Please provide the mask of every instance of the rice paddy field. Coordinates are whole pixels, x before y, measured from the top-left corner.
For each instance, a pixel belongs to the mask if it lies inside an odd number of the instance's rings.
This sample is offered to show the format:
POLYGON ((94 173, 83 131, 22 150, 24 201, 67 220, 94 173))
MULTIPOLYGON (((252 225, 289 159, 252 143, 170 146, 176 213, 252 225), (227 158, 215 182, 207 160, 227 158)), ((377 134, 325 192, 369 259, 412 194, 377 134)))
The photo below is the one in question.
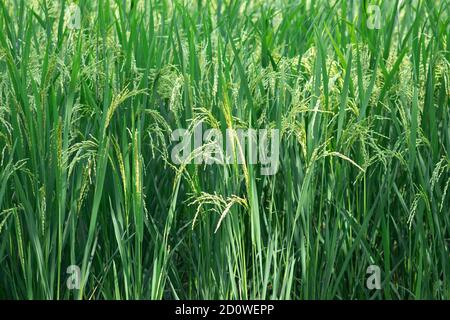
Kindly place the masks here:
MULTIPOLYGON (((218 0, 213 1, 151 0, 0 0, 0 299, 450 299, 450 167, 449 0, 360 1, 218 0), (262 164, 233 160, 222 164, 190 161, 205 147, 196 148, 181 162, 174 161, 172 131, 183 128, 192 133, 198 125, 224 132, 228 129, 276 130, 279 134, 272 142, 279 146, 278 163, 274 174, 262 174, 262 164)), ((250 149, 235 143, 241 151, 250 149)))

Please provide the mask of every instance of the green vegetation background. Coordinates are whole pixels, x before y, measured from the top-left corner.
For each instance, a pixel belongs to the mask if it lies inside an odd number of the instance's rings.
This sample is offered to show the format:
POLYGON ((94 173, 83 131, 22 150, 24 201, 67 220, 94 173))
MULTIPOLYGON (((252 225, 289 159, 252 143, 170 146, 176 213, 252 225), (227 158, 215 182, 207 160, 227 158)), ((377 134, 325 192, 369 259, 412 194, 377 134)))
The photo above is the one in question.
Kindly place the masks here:
POLYGON ((449 1, 351 1, 284 1, 158 1, 80 0, 81 30, 69 28, 66 12, 70 1, 0 0, 0 299, 164 299, 450 299, 450 197, 449 60, 449 1), (261 176, 259 165, 172 165, 170 131, 177 128, 190 128, 200 120, 213 128, 275 128, 281 131, 280 166, 276 176, 261 176), (366 289, 367 269, 371 264, 381 267, 382 290, 366 289), (70 291, 66 284, 70 264, 81 267, 81 289, 70 291), (377 21, 377 9, 370 5, 380 5, 380 29, 367 28, 377 21))

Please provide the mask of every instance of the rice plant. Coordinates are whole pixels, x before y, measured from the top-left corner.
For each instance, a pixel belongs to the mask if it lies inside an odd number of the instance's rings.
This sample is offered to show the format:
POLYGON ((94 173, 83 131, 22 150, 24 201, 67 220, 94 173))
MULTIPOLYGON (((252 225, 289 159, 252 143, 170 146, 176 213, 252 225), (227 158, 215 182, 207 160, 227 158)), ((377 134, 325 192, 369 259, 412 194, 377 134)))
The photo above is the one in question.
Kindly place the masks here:
POLYGON ((212 1, 190 0, 0 0, 0 299, 450 299, 450 167, 449 0, 315 0, 218 0, 212 1), (181 128, 194 135, 198 126, 216 131, 262 129, 279 131, 279 154, 276 174, 262 175, 262 164, 249 161, 251 150, 234 139, 232 157, 224 164, 196 161, 214 142, 201 146, 188 142, 191 152, 180 162, 173 161, 173 131, 181 128), (370 266, 377 266, 381 273, 378 289, 367 286, 370 266))

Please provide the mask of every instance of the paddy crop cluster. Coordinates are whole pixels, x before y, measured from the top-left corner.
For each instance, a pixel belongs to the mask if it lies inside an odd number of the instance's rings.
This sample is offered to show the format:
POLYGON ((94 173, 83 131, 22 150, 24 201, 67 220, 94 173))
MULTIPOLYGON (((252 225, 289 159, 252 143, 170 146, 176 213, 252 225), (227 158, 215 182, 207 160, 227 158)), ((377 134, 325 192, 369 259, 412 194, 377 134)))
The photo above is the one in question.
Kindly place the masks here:
MULTIPOLYGON (((255 0, 251 1, 79 0, 74 3, 66 0, 0 0, 0 299, 450 299, 450 167, 449 0, 361 1, 255 0), (193 134, 198 125, 226 134, 227 130, 265 130, 278 133, 271 143, 278 143, 278 164, 273 174, 261 174, 263 163, 234 158, 223 163, 191 162, 205 146, 192 149, 185 161, 173 161, 173 131, 181 128, 193 134), (368 267, 379 266, 381 289, 367 288, 368 267)), ((235 154, 252 153, 248 146, 235 143, 235 154)))

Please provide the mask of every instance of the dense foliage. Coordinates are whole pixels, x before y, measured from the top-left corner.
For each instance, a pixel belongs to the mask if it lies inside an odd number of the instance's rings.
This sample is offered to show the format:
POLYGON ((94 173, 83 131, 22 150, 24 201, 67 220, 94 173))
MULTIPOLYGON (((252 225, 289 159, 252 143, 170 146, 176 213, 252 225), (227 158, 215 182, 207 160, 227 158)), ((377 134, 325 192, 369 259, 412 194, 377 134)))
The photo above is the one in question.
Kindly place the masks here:
POLYGON ((450 299, 450 193, 449 24, 450 1, 256 0, 251 1, 79 0, 80 28, 74 27, 68 0, 0 0, 0 298, 19 299, 251 299, 450 299), (192 130, 200 121, 208 128, 271 128, 280 130, 279 168, 275 175, 260 175, 260 165, 238 164, 217 165, 173 164, 171 131, 180 127, 192 130), (369 290, 366 286, 368 266, 380 266, 382 290, 369 290), (72 291, 66 284, 70 265, 80 266, 81 287, 72 291))

